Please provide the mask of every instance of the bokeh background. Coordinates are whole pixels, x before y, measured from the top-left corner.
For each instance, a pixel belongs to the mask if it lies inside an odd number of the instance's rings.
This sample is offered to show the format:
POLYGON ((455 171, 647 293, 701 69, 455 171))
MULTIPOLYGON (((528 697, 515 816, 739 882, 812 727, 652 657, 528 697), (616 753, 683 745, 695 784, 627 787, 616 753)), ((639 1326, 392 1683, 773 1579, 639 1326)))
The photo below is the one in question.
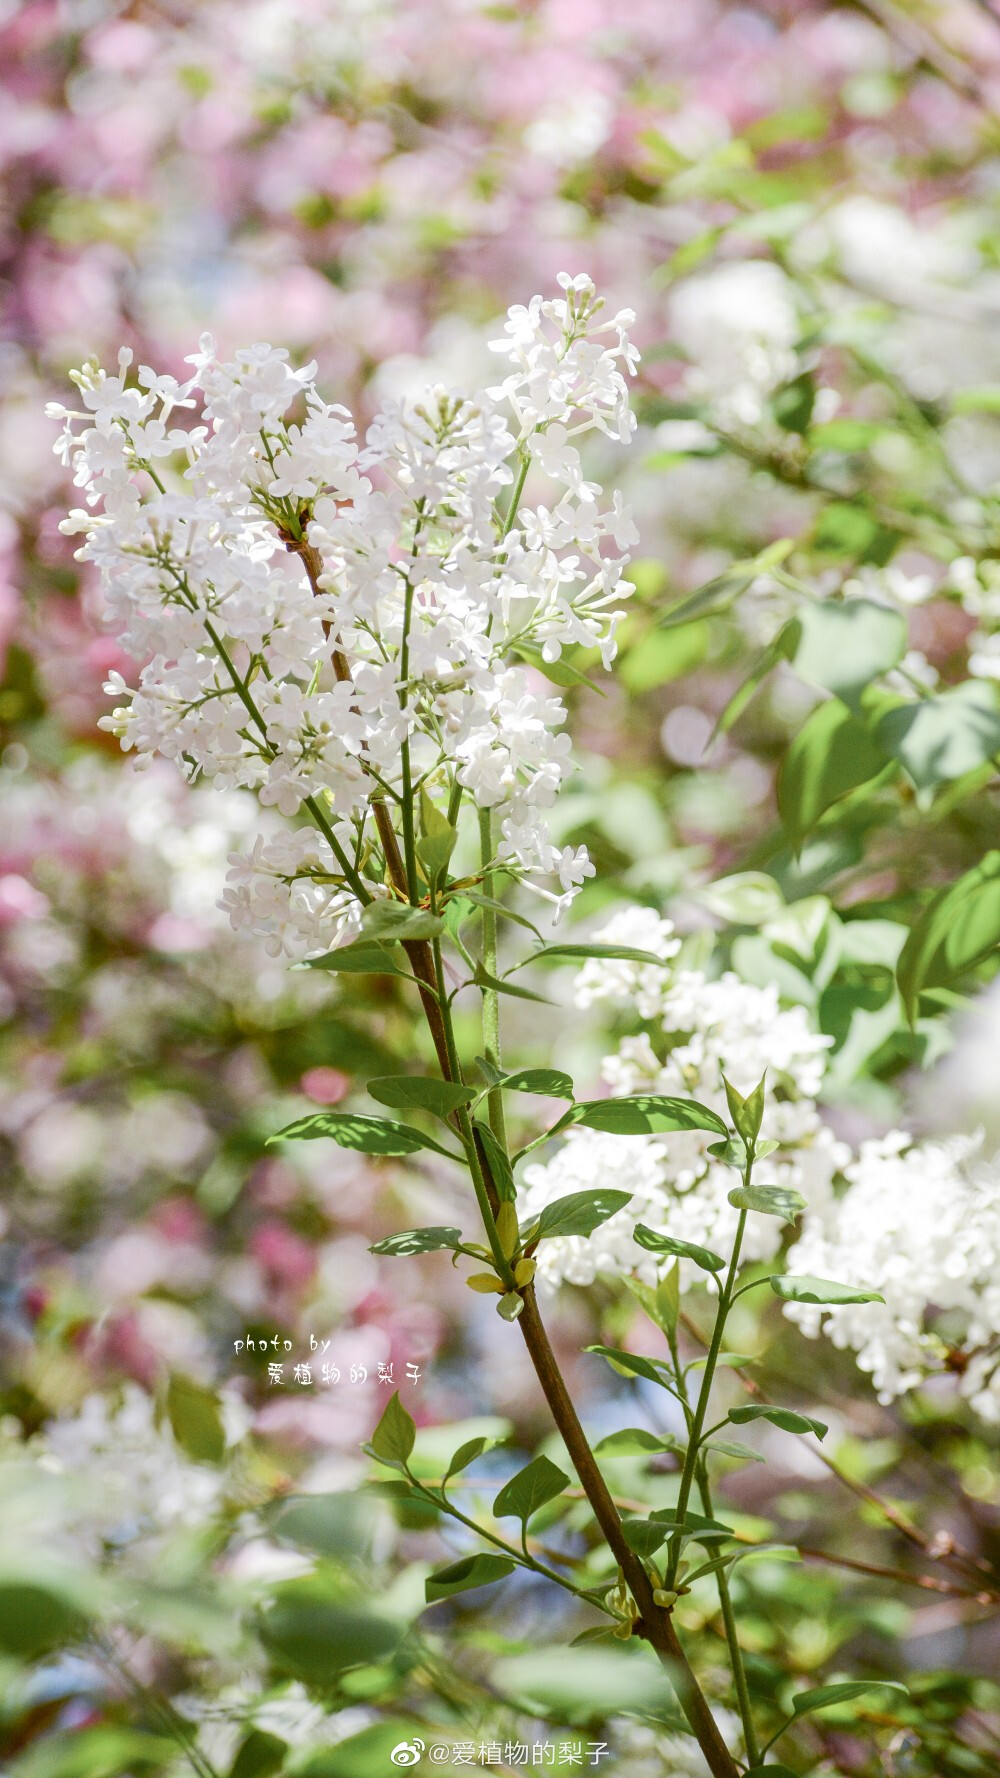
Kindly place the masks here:
MULTIPOLYGON (((698 895, 715 877, 770 871, 789 900, 822 895, 842 913, 876 901, 902 922, 923 892, 976 864, 996 826, 987 779, 960 806, 907 794, 798 853, 778 823, 775 773, 816 697, 784 669, 720 739, 715 723, 788 612, 787 590, 763 580, 738 608, 713 594, 671 630, 657 615, 781 538, 801 538, 820 592, 853 574, 908 615, 911 679, 928 686, 996 681, 993 487, 1000 465, 999 24, 988 4, 558 0, 201 0, 201 4, 0 0, 3 344, 0 348, 0 1092, 2 1403, 14 1545, 25 1515, 98 1571, 172 1564, 178 1591, 128 1627, 129 1673, 217 1733, 220 1771, 232 1755, 244 1667, 232 1598, 284 1570, 258 1524, 210 1581, 222 1483, 161 1417, 166 1378, 220 1394, 233 1434, 252 1426, 255 1454, 226 1498, 229 1528, 291 1487, 348 1492, 366 1470, 357 1452, 385 1401, 378 1365, 420 1369, 406 1399, 422 1426, 493 1415, 531 1450, 546 1422, 518 1343, 473 1303, 446 1261, 378 1262, 368 1243, 404 1222, 446 1220, 450 1186, 317 1146, 265 1152, 265 1136, 306 1103, 331 1105, 419 1045, 410 1010, 383 983, 338 994, 234 936, 216 906, 227 856, 254 818, 245 798, 186 787, 166 763, 140 775, 98 726, 109 669, 131 676, 58 523, 73 499, 43 410, 89 353, 111 362, 119 346, 176 375, 205 330, 228 348, 263 338, 317 361, 324 390, 366 416, 384 393, 490 377, 485 341, 505 307, 580 269, 639 317, 638 442, 599 465, 634 504, 642 534, 620 672, 597 693, 569 692, 582 767, 562 820, 602 866, 582 917, 620 895, 668 909, 690 934, 726 926, 698 895), (329 1340, 344 1380, 328 1390, 268 1386, 268 1355, 235 1350, 248 1336, 308 1347, 310 1334, 329 1340), (24 1451, 84 1485, 71 1501, 25 1482, 24 1451)), ((784 1448, 766 1484, 741 1472, 731 1495, 748 1517, 794 1524, 799 1542, 897 1573, 896 1580, 815 1561, 765 1584, 749 1604, 760 1661, 809 1674, 834 1657, 922 1674, 942 1737, 869 1768, 869 1742, 835 1726, 817 1750, 829 1771, 995 1771, 996 1750, 967 1685, 990 1670, 991 1616, 968 1579, 935 1593, 931 1536, 953 1537, 987 1563, 1000 1521, 991 1431, 944 1394, 885 1408, 843 1355, 798 1345, 778 1321, 770 1353, 837 1415, 839 1479, 784 1448), (912 1539, 890 1520, 900 1500, 924 1528, 912 1539), (879 1483, 891 1517, 856 1490, 879 1483)), ((863 1033, 844 982, 823 1016, 839 1037, 829 1119, 852 1142, 892 1127, 999 1130, 990 997, 956 1053, 951 1007, 916 1030, 867 982, 863 1033)), ((105 1648, 26 1677, 12 1662, 4 1733, 25 1774, 69 1771, 60 1734, 132 1722, 129 1686, 105 1648)), ((279 1697, 270 1728, 306 1748, 369 1732, 385 1700, 360 1689, 328 1709, 279 1697)), ((559 1348, 594 1425, 618 1411, 579 1345, 616 1306, 563 1293, 559 1348)), ((596 1081, 600 1027, 519 1021, 529 1051, 596 1081)), ((697 1773, 682 1746, 625 1718, 609 1731, 621 1772, 697 1773)), ((133 1769, 120 1745, 73 1769, 83 1778, 133 1769)), ((523 1600, 535 1637, 563 1635, 550 1602, 523 1600)), ((774 979, 778 964, 743 947, 744 973, 774 979)), ((364 1557, 391 1567, 409 1526, 364 1557)))

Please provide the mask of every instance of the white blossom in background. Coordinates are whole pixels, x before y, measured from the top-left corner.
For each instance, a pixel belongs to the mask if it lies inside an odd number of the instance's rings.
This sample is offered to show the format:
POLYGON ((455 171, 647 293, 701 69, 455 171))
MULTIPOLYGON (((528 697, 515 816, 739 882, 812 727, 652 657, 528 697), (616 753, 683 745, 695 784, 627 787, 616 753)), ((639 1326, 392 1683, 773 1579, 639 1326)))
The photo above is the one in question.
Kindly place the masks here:
MULTIPOLYGON (((44 1469, 67 1477, 79 1500, 80 1511, 72 1516, 73 1544, 86 1540, 97 1554, 103 1546, 150 1551, 169 1532, 206 1523, 218 1507, 225 1491, 225 1472, 216 1465, 191 1462, 176 1444, 167 1422, 157 1425, 154 1400, 137 1384, 126 1384, 118 1402, 97 1392, 87 1396, 76 1411, 52 1419, 32 1441, 32 1449, 44 1469)), ((246 1410, 232 1393, 223 1392, 221 1399, 230 1443, 241 1437, 247 1426, 246 1410)))
POLYGON ((625 442, 634 429, 626 385, 638 359, 628 337, 630 310, 606 319, 590 279, 563 275, 558 296, 510 309, 503 338, 490 343, 507 370, 499 387, 469 395, 440 388, 382 408, 359 447, 350 413, 317 393, 312 364, 294 370, 285 351, 255 344, 222 363, 206 335, 185 384, 141 366, 134 382, 127 350, 113 376, 91 363, 75 374, 83 408, 48 410, 64 423, 58 449, 87 500, 63 525, 86 538, 78 554, 100 570, 109 622, 141 669, 135 691, 116 673, 107 688, 120 702, 104 723, 143 763, 157 752, 175 761, 187 778, 250 791, 288 820, 307 812, 316 835, 261 838, 231 862, 224 904, 235 927, 263 935, 270 953, 298 958, 352 940, 365 894, 385 893, 370 793, 380 784, 391 808, 419 783, 443 808, 463 793, 496 816, 498 859, 561 910, 592 871, 584 850, 555 846, 546 815, 570 767, 564 705, 531 673, 531 657, 553 664, 567 644, 596 646, 610 663, 633 524, 618 495, 608 504, 584 474, 577 441, 593 429, 625 442), (504 518, 528 459, 553 485, 550 498, 504 518))
MULTIPOLYGON (((614 1748, 631 1778, 709 1778, 709 1767, 697 1743, 688 1735, 666 1733, 652 1726, 622 1718, 616 1721, 614 1748)), ((726 1745, 735 1756, 741 1756, 743 1749, 742 1725, 736 1713, 713 1703, 713 1715, 726 1745)))
MULTIPOLYGON (((714 981, 702 973, 670 966, 680 947, 671 922, 644 908, 620 912, 598 936, 602 941, 649 950, 665 958, 665 968, 614 960, 589 960, 578 974, 576 1000, 582 1008, 602 1002, 638 1011, 651 1029, 623 1040, 601 1069, 613 1096, 643 1093, 690 1096, 728 1116, 722 1073, 742 1092, 753 1088, 766 1068, 769 1086, 762 1135, 780 1144, 761 1176, 799 1191, 809 1203, 824 1204, 849 1153, 823 1122, 815 1104, 831 1039, 813 1032, 804 1008, 781 1009, 776 989, 746 984, 730 971, 714 981)), ((656 1259, 635 1243, 631 1231, 639 1220, 658 1231, 728 1253, 739 1215, 727 1200, 737 1176, 708 1153, 715 1136, 699 1131, 628 1137, 571 1129, 552 1161, 525 1168, 524 1215, 533 1217, 546 1203, 571 1192, 613 1183, 632 1194, 630 1204, 587 1237, 550 1238, 539 1248, 539 1278, 544 1286, 634 1274, 647 1283, 656 1281, 656 1259)), ((771 1258, 779 1247, 783 1229, 774 1217, 751 1217, 743 1250, 748 1258, 771 1258)))
POLYGON ((795 376, 797 367, 796 346, 801 330, 793 286, 778 266, 764 260, 747 260, 724 265, 682 281, 672 294, 670 306, 671 333, 690 358, 685 380, 691 396, 707 404, 713 419, 725 429, 756 427, 764 416, 766 404, 775 389, 795 376))
MULTIPOLYGON (((640 947, 664 958, 665 967, 591 959, 577 975, 576 1001, 582 1008, 601 1003, 640 1014, 648 1029, 623 1039, 601 1068, 613 1096, 646 1093, 689 1095, 727 1116, 722 1073, 743 1093, 768 1071, 762 1136, 779 1144, 758 1168, 758 1183, 779 1183, 800 1192, 806 1204, 798 1237, 782 1263, 782 1270, 878 1291, 886 1301, 833 1307, 788 1303, 784 1312, 811 1338, 823 1331, 837 1347, 851 1350, 885 1402, 943 1371, 957 1374, 960 1391, 986 1420, 1000 1421, 1000 1157, 985 1158, 982 1135, 919 1142, 900 1130, 863 1143, 856 1154, 830 1130, 818 1108, 830 1039, 813 1031, 804 1007, 781 1008, 776 988, 750 985, 730 971, 715 979, 675 966, 679 946, 671 923, 647 908, 621 911, 597 936, 605 942, 640 947)), ((589 1236, 545 1240, 538 1252, 539 1278, 543 1288, 633 1275, 650 1284, 658 1276, 655 1258, 632 1239, 636 1222, 728 1255, 739 1215, 727 1200, 737 1176, 710 1156, 711 1133, 690 1132, 624 1137, 580 1128, 570 1131, 552 1159, 524 1169, 523 1216, 572 1191, 599 1189, 610 1181, 631 1194, 629 1205, 589 1236)), ((746 1260, 774 1258, 785 1234, 776 1218, 750 1215, 743 1250, 746 1260)), ((691 1282, 701 1275, 682 1261, 691 1282)))
POLYGON ((912 1388, 947 1362, 948 1352, 932 1321, 942 1313, 955 1323, 960 1390, 985 1419, 1000 1422, 1000 1171, 996 1162, 983 1159, 981 1138, 964 1136, 915 1144, 904 1132, 894 1131, 883 1138, 863 1143, 855 1160, 846 1166, 847 1194, 807 1212, 800 1237, 788 1256, 788 1269, 880 1291, 886 1302, 844 1306, 830 1312, 806 1304, 788 1304, 785 1311, 810 1337, 824 1331, 836 1346, 853 1350, 884 1402, 912 1388))

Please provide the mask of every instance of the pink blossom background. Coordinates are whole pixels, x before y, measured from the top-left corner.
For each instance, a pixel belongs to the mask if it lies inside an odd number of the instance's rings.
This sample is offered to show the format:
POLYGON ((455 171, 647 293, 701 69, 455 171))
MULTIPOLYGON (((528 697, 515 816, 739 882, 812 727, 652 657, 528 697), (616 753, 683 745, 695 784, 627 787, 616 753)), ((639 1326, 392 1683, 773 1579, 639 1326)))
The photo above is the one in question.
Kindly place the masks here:
MULTIPOLYGON (((414 1411, 435 1419, 483 1405, 523 1416, 534 1400, 513 1342, 484 1359, 493 1318, 469 1304, 447 1262, 379 1266, 366 1245, 414 1210, 404 1187, 352 1160, 287 1162, 262 1150, 286 1103, 337 1104, 376 1046, 403 1053, 413 1038, 399 1008, 375 1000, 334 1009, 230 942, 213 909, 227 842, 211 809, 164 768, 141 783, 97 726, 106 671, 122 663, 59 525, 69 497, 43 410, 81 358, 130 346, 139 360, 175 372, 206 329, 226 348, 262 337, 317 360, 328 393, 361 409, 432 362, 450 380, 478 374, 487 325, 565 270, 589 270, 614 304, 636 307, 647 357, 638 409, 672 387, 668 271, 673 255, 733 214, 726 159, 758 122, 789 112, 794 121, 762 158, 762 177, 789 173, 819 153, 827 193, 862 192, 917 216, 939 216, 977 184, 983 113, 1000 105, 1000 35, 972 0, 936 9, 930 29, 819 1, 550 0, 490 7, 473 0, 255 0, 123 5, 101 0, 0 5, 3 344, 0 348, 0 638, 7 664, 0 694, 0 1044, 6 1064, 0 1118, 7 1173, 6 1342, 15 1374, 44 1419, 104 1380, 130 1376, 152 1389, 165 1366, 232 1379, 232 1341, 249 1327, 338 1333, 340 1361, 365 1360, 369 1384, 328 1398, 269 1397, 261 1368, 239 1375, 264 1431, 291 1445, 347 1450, 368 1432, 378 1404, 377 1361, 433 1370, 414 1411), (691 160, 686 182, 663 186, 672 153, 691 160), (43 1350, 60 1351, 61 1369, 40 1365, 43 1350)), ((633 474, 646 556, 671 559, 681 583, 705 577, 696 547, 672 535, 669 503, 641 464, 633 474)), ((593 743, 610 753, 629 745, 615 708, 593 743)), ((419 1214, 435 1221, 431 1186, 419 1214)))

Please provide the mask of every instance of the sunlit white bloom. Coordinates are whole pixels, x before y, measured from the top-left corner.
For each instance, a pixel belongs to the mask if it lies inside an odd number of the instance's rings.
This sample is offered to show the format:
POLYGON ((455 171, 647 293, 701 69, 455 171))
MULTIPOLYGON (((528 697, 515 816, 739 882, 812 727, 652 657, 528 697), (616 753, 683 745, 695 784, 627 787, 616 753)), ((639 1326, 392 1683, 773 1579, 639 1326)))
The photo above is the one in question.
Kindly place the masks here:
POLYGON ((671 333, 691 360, 685 378, 692 394, 707 402, 712 415, 724 426, 751 427, 760 422, 767 399, 775 389, 795 375, 797 364, 795 348, 801 330, 792 285, 780 269, 768 260, 748 260, 724 265, 681 282, 671 295, 671 333))
POLYGON ((133 383, 127 350, 113 376, 91 362, 75 375, 83 408, 52 407, 63 428, 57 447, 87 503, 64 522, 100 573, 109 624, 141 668, 134 690, 115 672, 106 687, 116 706, 101 722, 141 762, 162 753, 190 779, 251 792, 286 819, 309 816, 314 837, 281 856, 270 840, 233 865, 223 903, 235 927, 262 933, 272 953, 295 957, 350 939, 366 900, 384 891, 385 842, 371 814, 373 786, 392 809, 420 782, 447 798, 449 778, 479 806, 495 812, 498 858, 561 908, 591 871, 584 854, 554 847, 544 818, 571 767, 561 699, 535 691, 524 657, 553 664, 567 646, 596 647, 610 665, 634 526, 619 496, 606 507, 598 484, 584 479, 578 439, 593 428, 625 440, 634 428, 626 383, 638 360, 627 334, 631 311, 607 319, 589 278, 560 276, 561 295, 511 310, 499 349, 513 367, 501 389, 470 394, 440 386, 381 408, 360 446, 349 410, 319 396, 314 365, 294 368, 287 352, 260 342, 220 361, 212 337, 203 336, 183 385, 144 366, 133 383), (515 512, 530 459, 555 488, 548 500, 515 512))
MULTIPOLYGON (((752 1088, 766 1069, 769 1087, 761 1135, 778 1145, 761 1177, 798 1191, 809 1204, 823 1205, 831 1196, 833 1180, 850 1155, 822 1121, 814 1101, 821 1086, 830 1039, 811 1030, 804 1008, 781 1009, 776 990, 747 984, 730 972, 714 980, 697 971, 678 970, 673 961, 680 947, 671 924, 649 909, 632 908, 621 911, 596 937, 603 942, 646 950, 664 959, 662 965, 607 959, 588 961, 577 977, 577 1002, 585 1007, 600 1001, 641 1014, 651 1028, 624 1040, 601 1068, 612 1095, 656 1094, 691 1097, 727 1117, 723 1073, 742 1092, 752 1088)), ((629 1204, 588 1236, 545 1240, 538 1253, 542 1286, 632 1274, 649 1283, 657 1278, 656 1260, 632 1239, 636 1222, 726 1255, 732 1244, 739 1214, 727 1199, 737 1177, 709 1151, 717 1138, 704 1131, 625 1137, 581 1129, 572 1131, 551 1161, 525 1168, 524 1215, 535 1215, 549 1202, 572 1191, 595 1189, 611 1178, 631 1195, 629 1204)), ((747 1258, 772 1258, 781 1243, 781 1225, 773 1217, 751 1217, 744 1250, 747 1258)))
POLYGON ((77 1411, 51 1419, 32 1444, 43 1465, 67 1476, 81 1494, 81 1516, 74 1516, 74 1541, 87 1540, 97 1549, 108 1542, 126 1549, 139 1542, 146 1545, 173 1529, 204 1524, 219 1504, 225 1487, 225 1471, 214 1465, 191 1462, 175 1442, 166 1419, 158 1424, 153 1399, 135 1384, 128 1383, 118 1402, 99 1392, 87 1396, 77 1411))
POLYGON ((984 1160, 979 1137, 918 1143, 896 1130, 884 1138, 864 1143, 856 1159, 845 1168, 849 1189, 840 1199, 812 1206, 786 1264, 789 1271, 825 1277, 880 1292, 886 1301, 828 1309, 789 1303, 785 1312, 810 1336, 823 1330, 837 1347, 855 1350, 859 1367, 870 1373, 882 1400, 889 1401, 950 1361, 946 1333, 958 1349, 959 1387, 984 1417, 1000 1421, 1000 1378, 997 1374, 1000 1332, 1000 1178, 996 1160, 984 1160))

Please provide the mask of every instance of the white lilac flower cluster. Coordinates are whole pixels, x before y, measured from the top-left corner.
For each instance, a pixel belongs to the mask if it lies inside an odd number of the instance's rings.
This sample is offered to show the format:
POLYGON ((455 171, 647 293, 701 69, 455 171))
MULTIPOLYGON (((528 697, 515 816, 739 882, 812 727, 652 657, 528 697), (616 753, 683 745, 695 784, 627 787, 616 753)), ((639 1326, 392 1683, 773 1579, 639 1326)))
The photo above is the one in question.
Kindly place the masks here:
MULTIPOLYGON (((851 1350, 885 1402, 940 1372, 957 1374, 960 1392, 986 1420, 1000 1421, 1000 1195, 997 1159, 984 1158, 982 1137, 916 1142, 901 1130, 861 1144, 857 1154, 834 1136, 818 1109, 829 1039, 811 1030, 805 1008, 781 1009, 775 988, 754 987, 728 972, 716 979, 675 965, 679 945, 670 922, 645 908, 619 913, 599 936, 608 943, 636 946, 664 958, 665 967, 592 959, 577 975, 577 1005, 605 1004, 638 1013, 649 1029, 624 1039, 602 1067, 613 1096, 647 1092, 690 1095, 726 1115, 722 1073, 742 1092, 754 1086, 766 1068, 768 1089, 761 1135, 779 1143, 759 1168, 759 1180, 793 1187, 806 1201, 800 1233, 782 1269, 880 1292, 885 1301, 829 1308, 789 1303, 784 1311, 810 1338, 824 1332, 838 1348, 851 1350)), ((627 1137, 572 1129, 551 1161, 524 1169, 524 1214, 530 1217, 566 1193, 614 1184, 631 1193, 630 1204, 587 1237, 551 1238, 539 1249, 539 1278, 543 1288, 628 1275, 655 1282, 656 1262, 632 1237, 636 1222, 728 1255, 738 1216, 727 1200, 736 1176, 708 1153, 713 1136, 699 1132, 627 1137)), ((772 1216, 749 1217, 744 1257, 770 1261, 781 1245, 782 1227, 772 1216)), ((686 1283, 701 1275, 685 1260, 686 1283)))
MULTIPOLYGON (((727 1116, 723 1074, 741 1091, 749 1091, 767 1068, 769 1089, 762 1135, 780 1145, 768 1160, 767 1179, 797 1189, 811 1206, 825 1204, 849 1153, 822 1121, 815 1105, 830 1039, 811 1031, 804 1008, 781 1009, 776 989, 752 986, 730 972, 712 981, 703 972, 669 967, 679 948, 671 922, 644 908, 619 913, 601 934, 602 941, 649 950, 668 961, 664 969, 621 961, 589 961, 578 976, 576 999, 584 1007, 599 1003, 637 1010, 650 1027, 645 1034, 624 1038, 615 1054, 604 1059, 603 1075, 613 1095, 644 1093, 691 1096, 727 1116)), ((739 1215, 727 1200, 735 1180, 732 1171, 709 1153, 714 1135, 698 1131, 624 1137, 582 1129, 570 1132, 552 1161, 525 1168, 525 1215, 533 1215, 554 1198, 613 1182, 632 1193, 630 1204, 589 1236, 547 1240, 539 1250, 539 1276, 543 1286, 632 1273, 647 1283, 656 1281, 656 1260, 633 1241, 632 1229, 639 1221, 656 1230, 727 1253, 739 1215)), ((782 1226, 772 1217, 753 1217, 747 1229, 746 1257, 768 1259, 778 1250, 782 1226)), ((701 1274, 684 1261, 692 1280, 701 1274)))
MULTIPOLYGON (((139 1385, 128 1383, 117 1403, 99 1393, 88 1394, 77 1411, 51 1420, 32 1442, 32 1450, 45 1470, 65 1477, 79 1498, 80 1510, 73 1515, 72 1533, 77 1549, 82 1538, 96 1554, 106 1547, 124 1551, 134 1545, 151 1554, 162 1539, 174 1531, 203 1524, 219 1506, 225 1487, 224 1472, 215 1466, 190 1461, 176 1444, 166 1423, 158 1424, 153 1400, 139 1385)), ((242 1404, 230 1392, 222 1397, 230 1442, 243 1435, 248 1421, 242 1404)))
POLYGON ((350 413, 317 393, 313 364, 294 370, 285 351, 255 344, 222 363, 206 336, 183 385, 121 355, 116 376, 91 363, 75 374, 83 409, 49 408, 64 426, 57 446, 88 502, 62 528, 86 535, 79 556, 99 569, 110 623, 142 670, 134 692, 114 673, 107 689, 122 702, 104 722, 142 762, 158 752, 223 788, 247 787, 289 819, 306 809, 316 831, 260 841, 233 861, 225 903, 234 924, 266 935, 274 952, 299 957, 352 939, 361 916, 358 889, 381 894, 385 867, 371 807, 374 790, 396 811, 420 789, 453 811, 464 794, 497 817, 497 855, 507 869, 562 906, 592 870, 584 850, 554 845, 545 818, 570 764, 563 706, 530 664, 553 664, 566 645, 596 646, 610 662, 627 550, 637 534, 619 497, 603 503, 599 485, 585 478, 577 439, 594 430, 625 442, 634 428, 626 385, 638 359, 628 337, 630 310, 606 320, 591 280, 563 275, 560 296, 513 308, 493 348, 509 367, 500 386, 470 396, 438 388, 379 412, 360 447, 350 413), (517 505, 530 462, 554 485, 549 504, 517 505))
MULTIPOLYGON (((960 1391, 986 1420, 1000 1421, 1000 1186, 996 1164, 983 1159, 981 1137, 964 1136, 915 1144, 905 1132, 891 1131, 886 1137, 862 1143, 856 1158, 846 1167, 847 1193, 812 1212, 788 1258, 789 1270, 879 1290, 886 1302, 843 1306, 827 1317, 824 1329, 836 1346, 856 1351, 859 1368, 870 1373, 882 1400, 889 1400, 922 1382, 928 1368, 952 1365, 960 1376, 960 1391), (929 1331, 925 1323, 931 1306, 941 1332, 929 1331), (944 1335, 950 1323, 955 1345, 950 1348, 944 1335)), ((805 1304, 789 1304, 786 1311, 810 1337, 821 1332, 822 1310, 805 1304)))
MULTIPOLYGON (((798 365, 796 347, 802 330, 792 283, 778 267, 768 261, 751 259, 728 264, 683 280, 672 294, 670 309, 671 333, 688 357, 684 384, 692 397, 704 404, 713 422, 725 430, 739 431, 765 422, 767 402, 779 386, 795 376, 798 365)), ((679 447, 700 442, 692 432, 688 439, 680 432, 675 437, 679 447)), ((670 446, 672 422, 667 422, 661 441, 670 446)), ((678 423, 691 429, 691 422, 678 423)))

